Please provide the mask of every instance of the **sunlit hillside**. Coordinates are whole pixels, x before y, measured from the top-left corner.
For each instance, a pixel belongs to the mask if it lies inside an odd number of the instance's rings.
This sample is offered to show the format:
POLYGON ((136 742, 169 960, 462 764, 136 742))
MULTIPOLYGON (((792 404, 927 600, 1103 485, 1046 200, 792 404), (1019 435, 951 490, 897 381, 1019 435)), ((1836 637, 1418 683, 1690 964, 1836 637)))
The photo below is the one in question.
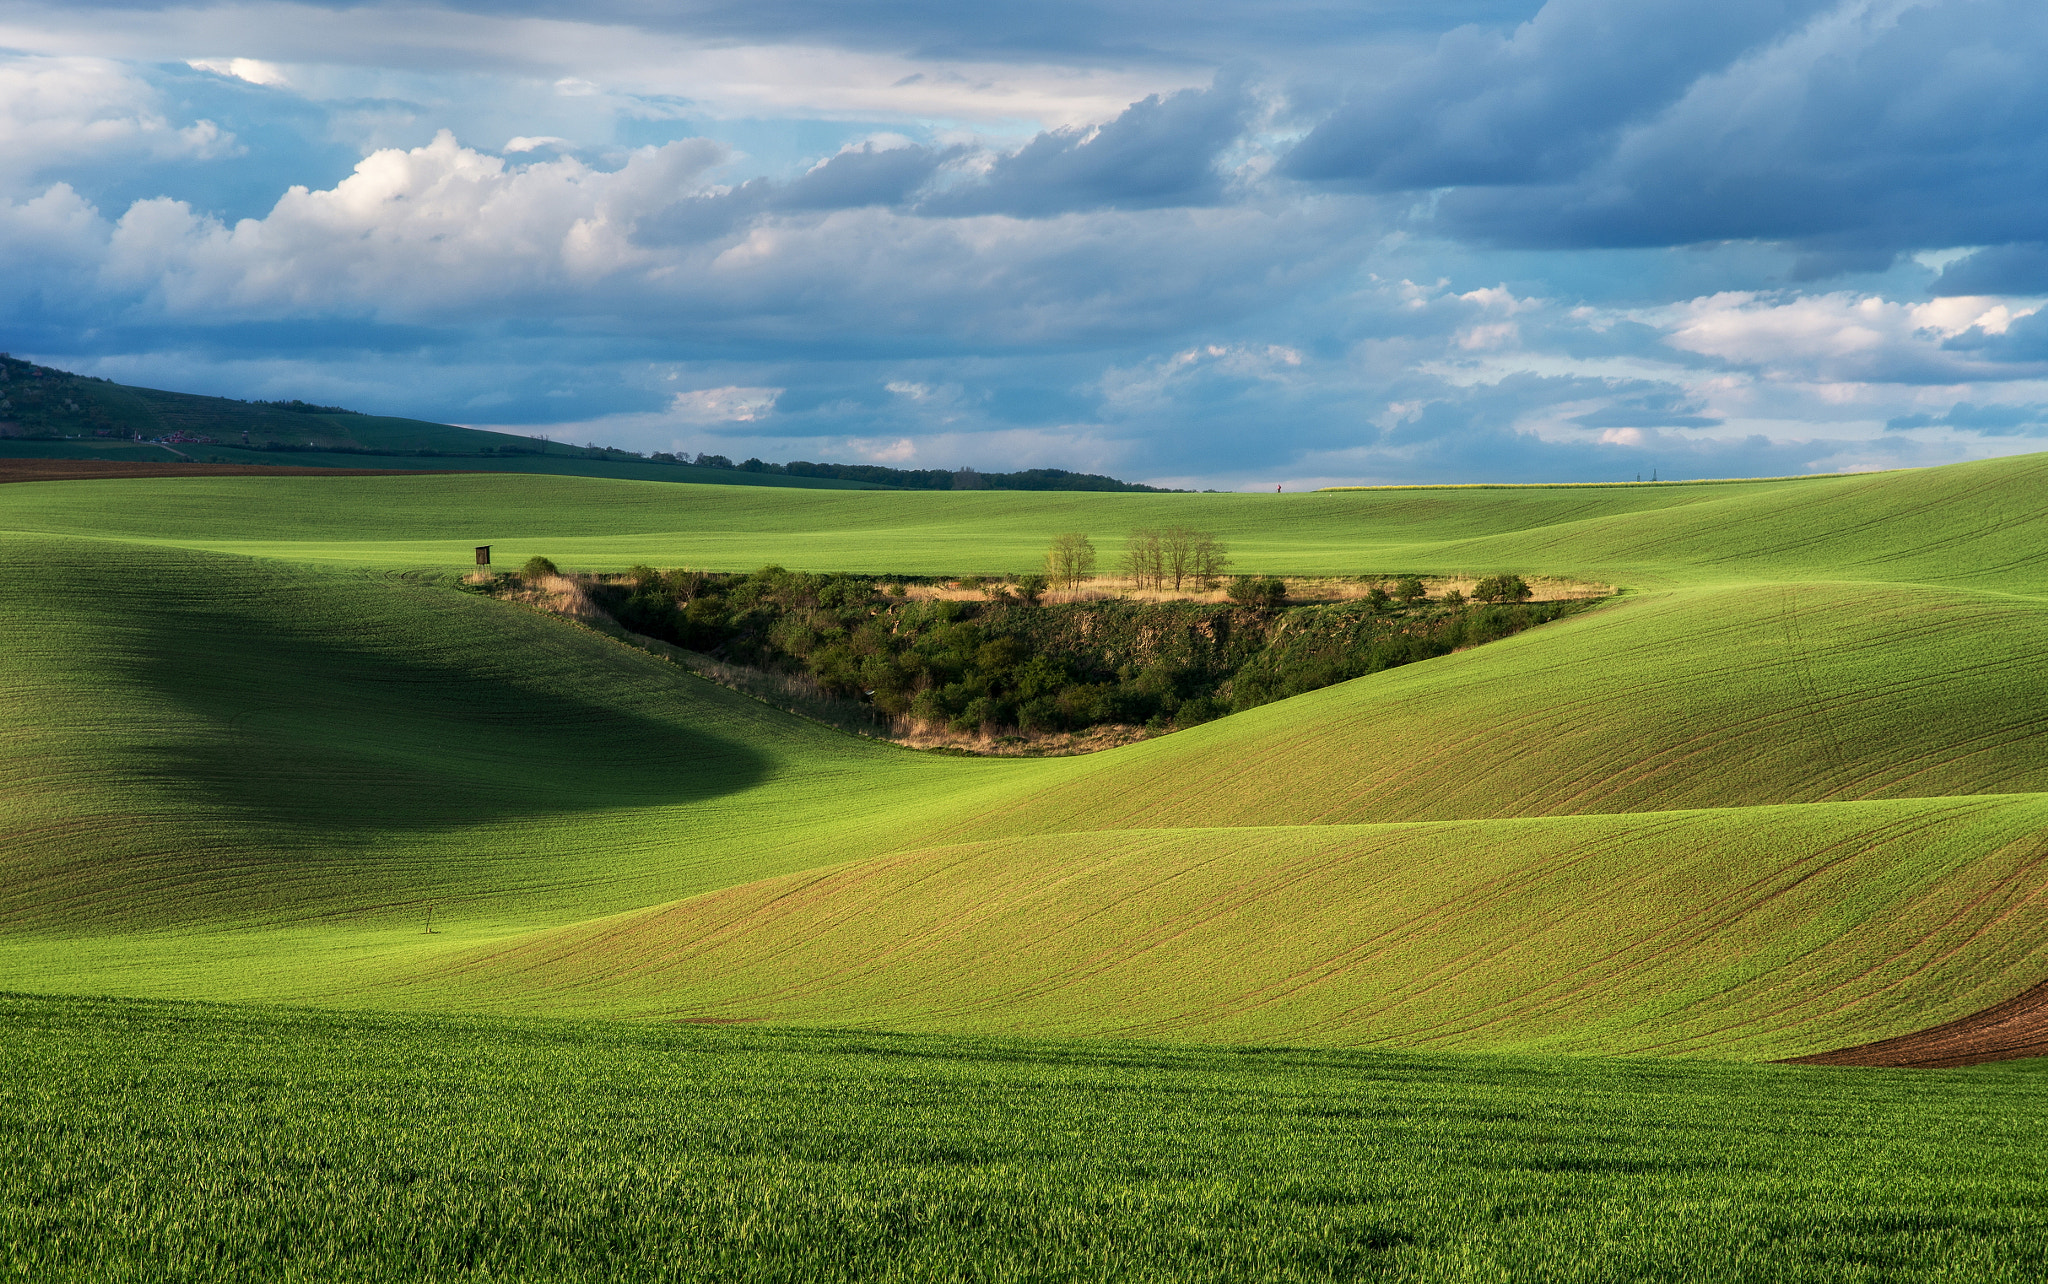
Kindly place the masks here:
POLYGON ((200 478, 0 486, 4 709, 0 709, 0 987, 36 991, 287 1000, 334 1006, 742 1020, 923 1030, 1782 1059, 1901 1034, 1989 1007, 2033 985, 2048 896, 2047 574, 2039 557, 2048 455, 1912 472, 1716 485, 1430 489, 1255 495, 796 492, 535 477, 200 478), (761 705, 577 625, 452 587, 473 543, 580 567, 761 565, 905 574, 1029 570, 1053 532, 1085 529, 1110 547, 1131 527, 1180 522, 1216 530, 1244 570, 1311 574, 1514 572, 1596 577, 1623 592, 1591 615, 1079 759, 996 760, 927 755, 846 736, 761 705))

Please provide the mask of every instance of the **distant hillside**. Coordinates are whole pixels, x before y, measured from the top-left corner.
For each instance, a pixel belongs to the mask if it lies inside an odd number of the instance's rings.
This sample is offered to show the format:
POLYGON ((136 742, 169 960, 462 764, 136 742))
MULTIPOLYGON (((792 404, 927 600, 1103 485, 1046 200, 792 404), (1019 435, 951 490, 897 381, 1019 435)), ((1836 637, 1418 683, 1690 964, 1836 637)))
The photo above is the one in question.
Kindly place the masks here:
POLYGON ((1155 489, 1098 475, 1043 469, 1004 474, 794 462, 785 465, 699 454, 696 461, 659 451, 651 455, 608 447, 568 445, 534 437, 362 413, 298 400, 254 402, 135 387, 0 355, 0 458, 279 464, 308 467, 455 469, 817 489, 960 489, 1149 491, 1155 489))
POLYGON ((0 457, 140 461, 184 460, 236 464, 287 464, 298 467, 457 469, 823 489, 874 489, 872 483, 702 468, 611 448, 571 446, 535 438, 410 419, 370 415, 297 401, 251 402, 129 386, 0 355, 0 457))

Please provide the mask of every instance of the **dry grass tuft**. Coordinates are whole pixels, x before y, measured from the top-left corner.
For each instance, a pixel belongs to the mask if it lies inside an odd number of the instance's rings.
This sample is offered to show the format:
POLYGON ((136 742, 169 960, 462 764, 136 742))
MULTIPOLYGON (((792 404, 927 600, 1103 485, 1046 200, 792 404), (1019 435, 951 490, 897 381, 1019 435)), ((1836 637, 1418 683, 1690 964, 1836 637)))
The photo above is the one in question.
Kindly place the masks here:
POLYGON ((571 618, 585 621, 609 618, 595 602, 581 578, 567 575, 542 577, 537 587, 539 593, 545 597, 548 609, 571 618))
MULTIPOLYGON (((1205 591, 1191 584, 1180 590, 1140 587, 1125 577, 1104 575, 1074 590, 1047 590, 1039 600, 1048 604, 1121 600, 1152 603, 1175 602, 1222 604, 1230 601, 1225 587, 1205 591)), ((1364 599, 1376 587, 1392 594, 1398 575, 1330 577, 1281 577, 1287 585, 1288 601, 1298 604, 1343 602, 1364 599)), ((1612 595, 1615 586, 1563 577, 1524 575, 1536 601, 1584 600, 1612 595)), ((1006 585, 974 589, 960 587, 957 583, 904 586, 904 596, 911 600, 987 601, 1014 590, 1006 585)), ((1463 572, 1453 575, 1420 576, 1431 599, 1454 590, 1469 596, 1484 574, 1463 572)))
POLYGON ((1008 757, 1061 757, 1093 753, 1152 738, 1158 734, 1141 726, 1113 724, 1095 726, 1079 732, 1041 732, 995 735, 987 727, 973 732, 959 732, 945 723, 903 717, 892 719, 889 740, 907 747, 922 749, 954 748, 985 756, 1008 757))

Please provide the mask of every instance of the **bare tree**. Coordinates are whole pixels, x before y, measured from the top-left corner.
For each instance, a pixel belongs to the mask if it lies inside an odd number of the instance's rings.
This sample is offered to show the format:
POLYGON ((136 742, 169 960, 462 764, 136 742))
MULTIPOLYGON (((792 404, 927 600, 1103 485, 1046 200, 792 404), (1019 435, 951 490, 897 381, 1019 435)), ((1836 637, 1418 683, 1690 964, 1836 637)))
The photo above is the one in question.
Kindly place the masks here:
POLYGON ((1136 588, 1160 587, 1166 574, 1163 535, 1158 531, 1146 527, 1128 532, 1123 558, 1123 571, 1136 588))
POLYGON ((1171 527, 1158 534, 1158 582, 1169 580, 1174 591, 1180 591, 1185 581, 1193 580, 1209 588, 1229 563, 1226 547, 1211 533, 1183 527, 1171 527))
POLYGON ((1046 557, 1047 577, 1055 587, 1072 590, 1093 577, 1096 565, 1096 551, 1087 536, 1081 533, 1064 533, 1054 538, 1046 557))

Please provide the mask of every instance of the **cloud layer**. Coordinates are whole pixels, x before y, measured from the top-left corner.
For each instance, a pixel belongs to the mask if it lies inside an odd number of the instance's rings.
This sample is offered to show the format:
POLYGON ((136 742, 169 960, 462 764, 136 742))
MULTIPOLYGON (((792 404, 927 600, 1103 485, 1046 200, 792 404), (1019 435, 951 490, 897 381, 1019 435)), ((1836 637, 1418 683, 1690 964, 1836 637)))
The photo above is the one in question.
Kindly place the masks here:
POLYGON ((1104 469, 1186 484, 1722 475, 1927 462, 2032 448, 2048 398, 2048 229, 2048 95, 2032 70, 2048 52, 2048 16, 2015 0, 1886 3, 1744 0, 1709 11, 1677 0, 1279 6, 1254 17, 1226 7, 1077 6, 1060 25, 1020 6, 594 6, 575 22, 501 3, 408 12, 264 2, 176 9, 1 3, 0 154, 0 300, 14 349, 117 378, 247 396, 282 395, 662 449, 1104 469))

